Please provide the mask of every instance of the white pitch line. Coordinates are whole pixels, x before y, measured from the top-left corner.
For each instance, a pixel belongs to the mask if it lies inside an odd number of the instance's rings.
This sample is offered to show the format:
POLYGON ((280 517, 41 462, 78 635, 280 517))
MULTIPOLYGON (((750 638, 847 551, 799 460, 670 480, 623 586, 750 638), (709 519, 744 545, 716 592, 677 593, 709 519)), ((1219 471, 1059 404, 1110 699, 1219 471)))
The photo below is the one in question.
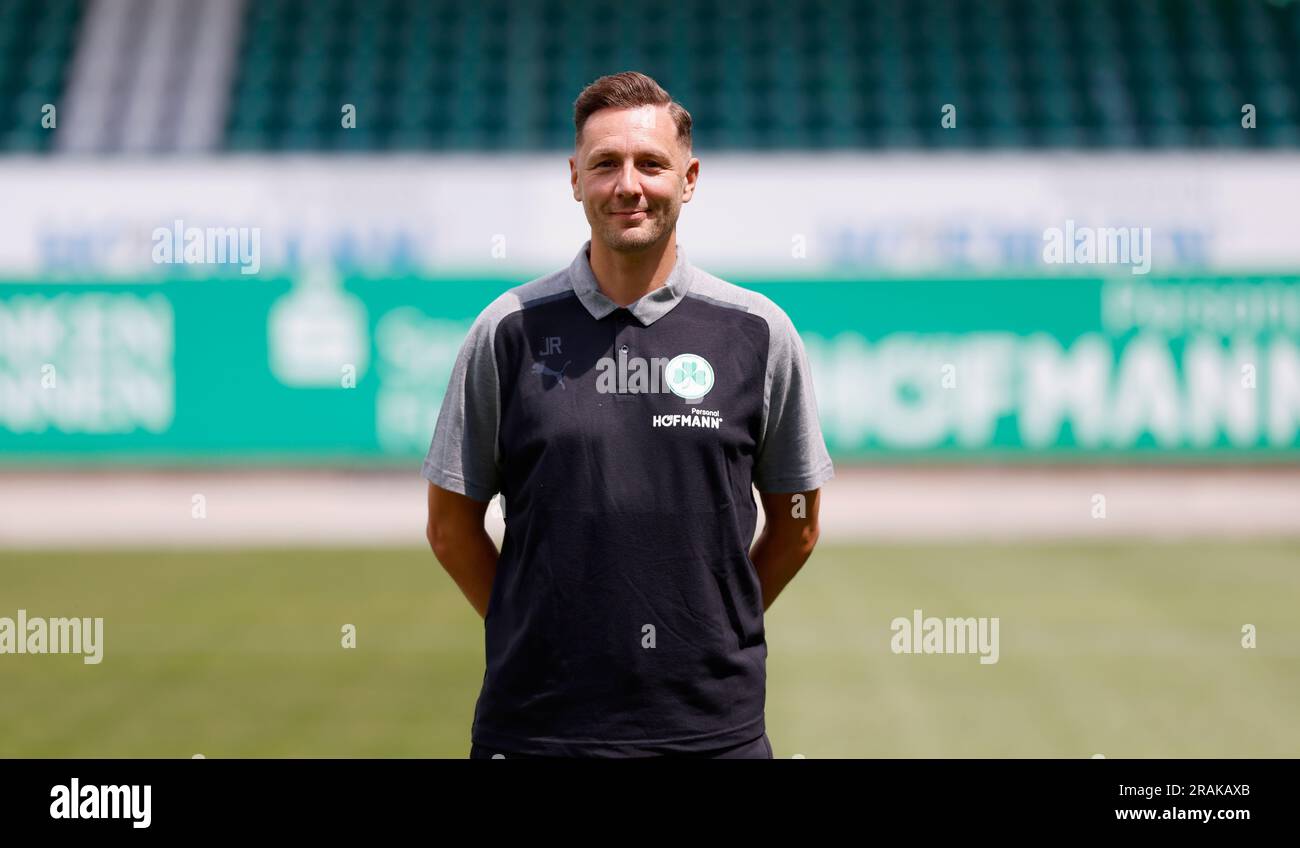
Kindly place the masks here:
MULTIPOLYGON (((823 490, 821 512, 822 541, 1024 540, 1029 539, 1150 539, 1300 537, 1300 468, 977 468, 842 467, 823 490), (1093 518, 1096 494, 1105 497, 1105 518, 1093 518)), ((163 472, 0 472, 0 549, 57 548, 308 546, 424 546, 427 484, 415 473, 178 470, 163 472), (202 495, 206 517, 194 518, 194 495, 202 495)), ((489 510, 488 531, 500 542, 503 523, 489 510)))

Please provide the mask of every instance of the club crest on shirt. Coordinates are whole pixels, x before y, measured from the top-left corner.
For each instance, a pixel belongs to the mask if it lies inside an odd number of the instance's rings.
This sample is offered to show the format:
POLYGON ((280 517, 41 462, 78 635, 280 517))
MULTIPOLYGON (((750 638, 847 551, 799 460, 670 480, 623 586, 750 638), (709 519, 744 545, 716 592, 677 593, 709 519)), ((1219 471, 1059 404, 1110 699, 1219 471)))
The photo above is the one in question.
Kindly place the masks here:
POLYGON ((712 366, 704 357, 690 353, 684 353, 675 357, 668 362, 665 369, 668 387, 671 392, 689 401, 697 401, 705 396, 713 387, 715 378, 712 366))

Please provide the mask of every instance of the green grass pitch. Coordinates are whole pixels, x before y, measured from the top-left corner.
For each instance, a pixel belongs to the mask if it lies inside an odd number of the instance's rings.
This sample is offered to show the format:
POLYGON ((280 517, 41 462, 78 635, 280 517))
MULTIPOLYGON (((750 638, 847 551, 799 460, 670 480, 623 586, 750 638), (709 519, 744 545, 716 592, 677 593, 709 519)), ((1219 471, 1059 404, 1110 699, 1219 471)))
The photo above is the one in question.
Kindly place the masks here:
MULTIPOLYGON (((1300 756, 1300 615, 1300 541, 1271 542, 822 545, 768 613, 768 729, 777 757, 1247 757, 1300 756), (918 609, 936 617, 999 617, 1000 661, 983 666, 976 655, 900 655, 890 651, 890 621, 918 609), (1244 624, 1256 626, 1257 648, 1241 646, 1244 624)), ((0 655, 0 757, 466 757, 474 703, 483 674, 482 623, 427 550, 321 550, 0 552, 0 615, 104 617, 104 659, 88 666, 77 655, 0 655), (343 625, 356 625, 357 648, 341 647, 343 625)))

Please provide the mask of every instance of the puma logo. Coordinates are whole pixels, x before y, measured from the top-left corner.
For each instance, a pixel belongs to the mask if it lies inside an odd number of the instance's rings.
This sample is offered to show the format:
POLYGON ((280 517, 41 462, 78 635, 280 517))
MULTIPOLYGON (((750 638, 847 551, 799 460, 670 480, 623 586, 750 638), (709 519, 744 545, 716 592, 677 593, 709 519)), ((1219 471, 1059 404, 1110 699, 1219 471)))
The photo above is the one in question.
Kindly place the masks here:
POLYGON ((553 377, 560 388, 565 390, 564 377, 563 372, 571 362, 571 360, 565 363, 558 371, 550 368, 541 362, 535 362, 532 366, 532 373, 553 377))

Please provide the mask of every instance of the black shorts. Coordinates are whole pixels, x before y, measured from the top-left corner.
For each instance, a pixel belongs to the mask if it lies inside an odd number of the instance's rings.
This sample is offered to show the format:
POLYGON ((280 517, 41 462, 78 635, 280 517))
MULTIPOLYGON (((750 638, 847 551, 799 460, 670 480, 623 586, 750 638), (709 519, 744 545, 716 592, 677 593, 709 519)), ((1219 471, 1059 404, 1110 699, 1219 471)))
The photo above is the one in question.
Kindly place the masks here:
MULTIPOLYGON (((766 733, 751 741, 724 748, 688 754, 671 755, 684 758, 725 758, 748 759, 774 759, 774 754, 766 733)), ((540 756, 516 754, 472 743, 469 758, 474 759, 507 758, 545 758, 540 756)))

